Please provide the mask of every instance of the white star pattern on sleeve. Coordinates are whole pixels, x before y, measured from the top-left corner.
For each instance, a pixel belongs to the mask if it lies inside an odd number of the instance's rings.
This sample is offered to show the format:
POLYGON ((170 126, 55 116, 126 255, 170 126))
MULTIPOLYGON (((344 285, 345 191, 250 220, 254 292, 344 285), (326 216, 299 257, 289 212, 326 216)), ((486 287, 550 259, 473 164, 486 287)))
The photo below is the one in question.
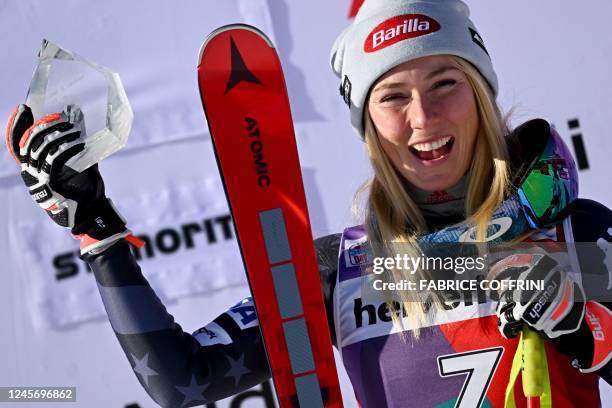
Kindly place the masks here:
POLYGON ((251 372, 251 371, 244 366, 244 355, 241 355, 241 357, 235 360, 228 356, 227 357, 230 364, 230 367, 226 373, 224 377, 234 377, 234 386, 238 386, 239 383, 242 376, 251 372))
POLYGON ((193 374, 189 385, 185 386, 176 386, 177 390, 184 395, 185 399, 182 406, 187 406, 193 402, 202 403, 203 405, 206 401, 203 394, 210 384, 198 385, 194 375, 193 374))
POLYGON ((149 387, 149 377, 155 375, 159 373, 152 369, 148 365, 148 361, 149 353, 146 353, 141 360, 136 357, 133 353, 132 356, 134 363, 133 371, 139 375, 142 379, 147 387, 149 387))

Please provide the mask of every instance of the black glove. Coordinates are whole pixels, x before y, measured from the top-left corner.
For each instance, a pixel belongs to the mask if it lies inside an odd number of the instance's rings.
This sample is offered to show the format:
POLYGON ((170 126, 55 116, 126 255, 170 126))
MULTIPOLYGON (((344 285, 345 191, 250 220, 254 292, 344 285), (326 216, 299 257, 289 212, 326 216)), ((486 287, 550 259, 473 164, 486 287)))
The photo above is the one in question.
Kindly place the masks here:
POLYGON ((547 338, 551 339, 577 331, 580 327, 585 313, 585 297, 582 289, 558 264, 553 258, 545 254, 538 253, 534 254, 520 253, 504 258, 492 266, 489 273, 489 278, 509 282, 505 289, 500 290, 497 312, 499 330, 504 338, 511 338, 517 335, 525 323, 535 330, 544 334, 547 338), (543 290, 519 287, 522 284, 528 285, 532 283, 543 283, 543 290))
POLYGON ((515 280, 516 282, 543 281, 544 290, 534 290, 514 288, 500 291, 498 305, 496 311, 498 318, 498 327, 503 337, 511 338, 516 336, 524 324, 541 333, 560 351, 570 358, 573 366, 584 372, 593 372, 602 368, 612 360, 612 313, 608 307, 600 303, 586 300, 582 287, 565 272, 551 256, 544 254, 523 254, 510 255, 500 260, 491 267, 488 278, 499 280, 515 280))
POLYGON ((31 109, 25 105, 19 105, 12 114, 7 125, 6 141, 9 151, 21 168, 21 175, 32 197, 58 225, 70 228, 73 236, 81 241, 81 254, 100 252, 121 238, 130 236, 130 231, 126 229, 125 222, 105 195, 104 184, 99 172, 97 164, 79 173, 72 169, 67 162, 78 155, 85 149, 83 117, 79 110, 74 110, 70 105, 62 112, 49 115, 34 123, 31 109))

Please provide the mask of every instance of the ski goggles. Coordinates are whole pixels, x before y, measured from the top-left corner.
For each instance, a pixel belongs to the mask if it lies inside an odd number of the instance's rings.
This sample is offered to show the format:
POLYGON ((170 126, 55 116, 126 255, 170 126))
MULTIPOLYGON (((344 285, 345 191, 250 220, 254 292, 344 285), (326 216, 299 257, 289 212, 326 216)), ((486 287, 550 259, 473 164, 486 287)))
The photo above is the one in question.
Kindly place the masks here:
POLYGON ((535 143, 544 143, 541 152, 533 162, 518 188, 518 197, 529 223, 532 228, 541 228, 553 225, 558 222, 560 212, 578 197, 578 175, 574 160, 566 145, 552 126, 547 139, 535 143))

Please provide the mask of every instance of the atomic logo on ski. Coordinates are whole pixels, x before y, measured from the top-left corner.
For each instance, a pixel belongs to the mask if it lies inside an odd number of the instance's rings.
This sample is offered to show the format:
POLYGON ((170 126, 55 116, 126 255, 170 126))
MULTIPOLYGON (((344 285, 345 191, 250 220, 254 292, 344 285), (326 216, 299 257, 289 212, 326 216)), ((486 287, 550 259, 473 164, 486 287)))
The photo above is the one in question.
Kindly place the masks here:
POLYGON ((231 71, 229 80, 225 90, 225 95, 239 83, 243 81, 252 83, 262 85, 261 81, 255 77, 255 76, 247 67, 233 39, 230 36, 231 58, 231 71))

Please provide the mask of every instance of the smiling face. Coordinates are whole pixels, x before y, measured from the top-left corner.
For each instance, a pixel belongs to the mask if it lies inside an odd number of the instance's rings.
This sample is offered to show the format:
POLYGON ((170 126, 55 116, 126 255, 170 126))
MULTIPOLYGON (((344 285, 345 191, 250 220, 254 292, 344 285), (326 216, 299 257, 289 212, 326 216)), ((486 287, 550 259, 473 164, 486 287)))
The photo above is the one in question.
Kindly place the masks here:
POLYGON ((367 109, 377 131, 382 148, 394 166, 404 178, 417 188, 429 191, 446 189, 457 183, 470 167, 479 125, 478 113, 474 93, 466 75, 453 64, 451 56, 430 56, 416 59, 400 65, 383 75, 374 85, 370 94, 367 109))

